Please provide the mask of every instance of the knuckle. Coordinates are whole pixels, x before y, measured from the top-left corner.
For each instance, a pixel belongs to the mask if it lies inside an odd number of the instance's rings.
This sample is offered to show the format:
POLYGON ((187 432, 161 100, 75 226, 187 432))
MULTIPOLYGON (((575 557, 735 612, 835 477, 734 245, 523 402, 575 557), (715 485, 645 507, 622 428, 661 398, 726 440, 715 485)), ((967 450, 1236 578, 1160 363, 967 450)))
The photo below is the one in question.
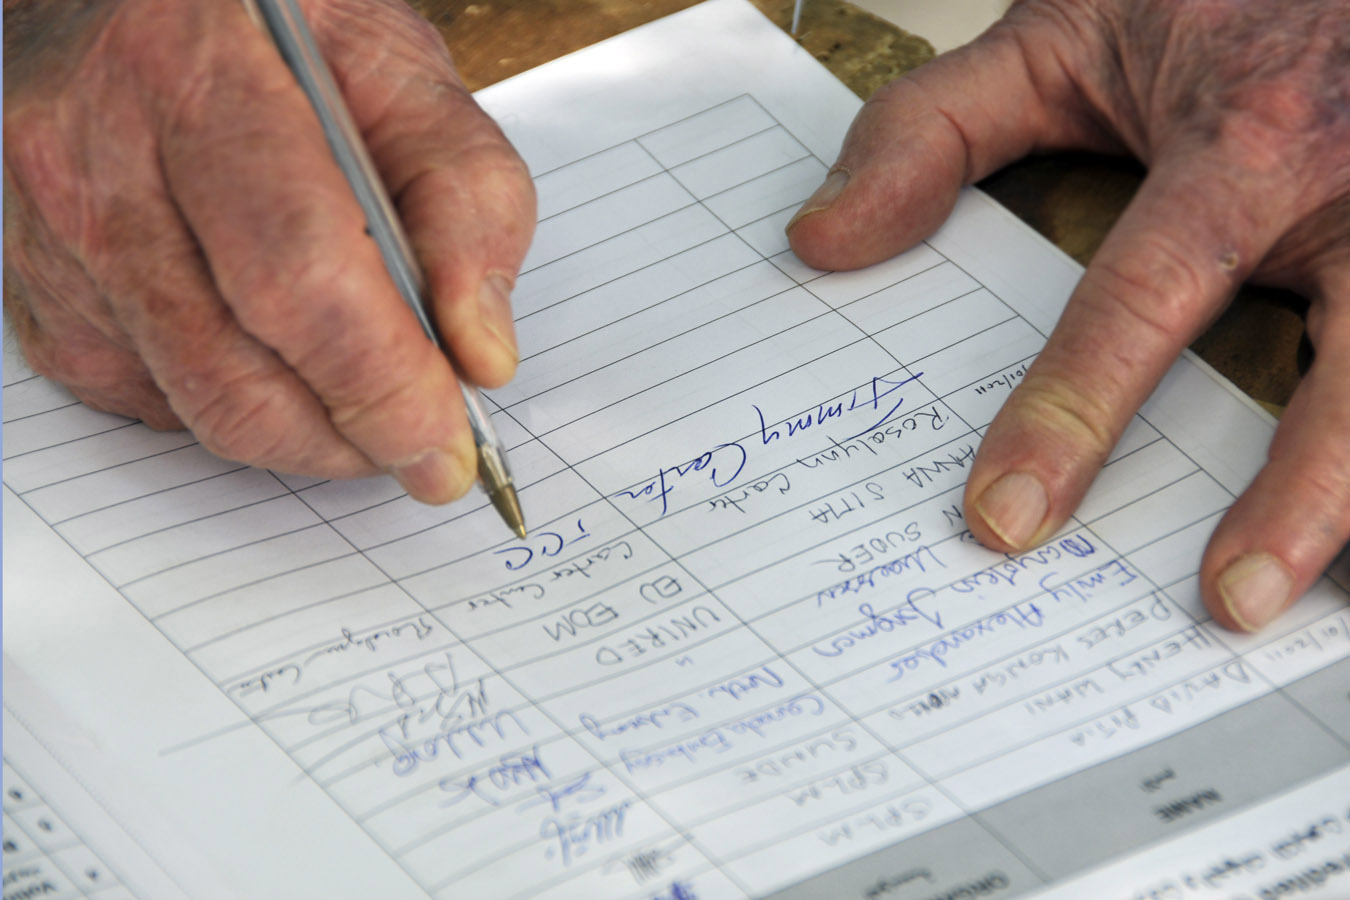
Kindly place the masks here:
POLYGON ((1350 121, 1326 102, 1326 92, 1310 82, 1286 77, 1254 83, 1244 83, 1232 89, 1225 110, 1216 127, 1216 141, 1235 154, 1249 171, 1278 174, 1296 173, 1314 164, 1318 156, 1329 151, 1332 156, 1337 155, 1350 128, 1350 121))
POLYGON ((528 248, 537 220, 537 198, 534 183, 525 164, 504 139, 482 138, 448 156, 429 157, 397 195, 396 202, 419 250, 434 269, 442 248, 424 245, 432 235, 444 234, 447 222, 454 221, 466 234, 489 243, 492 256, 498 257, 503 265, 519 265, 528 248), (473 216, 463 211, 485 211, 490 214, 473 216))
POLYGON ((90 388, 110 388, 125 380, 136 368, 128 363, 124 352, 98 341, 93 341, 80 337, 45 342, 43 355, 45 364, 53 372, 50 376, 68 385, 90 388))
POLYGON ((288 375, 257 369, 238 372, 230 377, 218 377, 196 383, 191 394, 176 396, 171 403, 174 412, 207 450, 218 456, 256 466, 325 477, 342 478, 370 475, 376 470, 367 456, 328 427, 322 406, 298 384, 287 384, 288 375))
POLYGON ((1267 174, 1283 174, 1289 172, 1291 165, 1306 162, 1308 139, 1293 135, 1296 129, 1280 103, 1264 102, 1237 115, 1225 116, 1216 126, 1215 142, 1236 159, 1241 159, 1248 172, 1267 174))
POLYGON ((526 164, 493 123, 484 118, 476 134, 448 155, 441 158, 430 157, 427 165, 408 183, 406 190, 424 180, 449 179, 463 191, 470 191, 479 197, 490 199, 498 210, 534 215, 535 188, 526 164))
POLYGON ((1162 235, 1141 236, 1133 251, 1126 257, 1100 258, 1093 263, 1084 275, 1080 299, 1105 307, 1102 311, 1108 315, 1123 312, 1152 336, 1167 344, 1182 343, 1205 317, 1202 309, 1208 301, 1206 286, 1194 263, 1162 235))
POLYGON ((100 339, 92 340, 85 336, 72 336, 58 341, 49 339, 45 334, 34 333, 20 337, 20 345, 29 366, 35 373, 64 385, 84 404, 94 409, 138 419, 159 430, 169 430, 184 427, 168 407, 165 396, 141 360, 130 353, 100 339))
POLYGON ((1098 459, 1105 459, 1116 442, 1114 423, 1115 416, 1109 403, 1082 390, 1069 380, 1052 375, 1028 372, 1027 376, 1008 401, 1008 407, 1021 423, 1080 453, 1098 459))
POLYGON ((1312 509, 1320 508, 1326 512, 1333 512, 1342 519, 1350 516, 1350 471, 1340 470, 1334 467, 1323 467, 1310 466, 1300 468, 1294 473, 1295 487, 1290 493, 1295 496, 1314 498, 1318 501, 1310 505, 1312 509))
POLYGON ((517 238, 522 256, 533 232, 537 216, 537 199, 534 184, 524 163, 510 146, 502 143, 486 143, 468 152, 466 156, 468 178, 479 207, 494 210, 496 227, 517 238))
POLYGON ((440 54, 446 52, 443 38, 439 30, 426 18, 417 14, 409 7, 400 7, 398 12, 403 13, 402 17, 409 37, 415 45, 425 52, 440 54))
MULTIPOLYGON (((385 422, 396 418, 402 429, 411 434, 419 433, 429 421, 436 403, 425 395, 425 383, 414 366, 402 354, 376 354, 368 351, 361 354, 364 366, 354 365, 338 370, 347 373, 346 380, 323 395, 334 425, 343 432, 360 428, 372 422, 385 422)), ((429 349, 430 342, 424 342, 429 349)))
POLYGON ((378 400, 410 390, 433 363, 434 346, 417 328, 410 312, 402 304, 374 305, 369 295, 372 290, 393 301, 392 291, 372 268, 366 255, 320 253, 303 250, 282 261, 254 259, 237 278, 235 313, 244 329, 275 350, 330 409, 364 410, 378 400))
POLYGON ((1333 553, 1343 547, 1350 538, 1350 472, 1309 465, 1294 465, 1284 485, 1283 498, 1299 510, 1298 524, 1291 532, 1282 536, 1306 552, 1319 553, 1330 549, 1333 553))
POLYGON ((325 328, 326 335, 297 350, 292 360, 288 360, 304 380, 309 383, 327 406, 335 410, 361 410, 376 404, 414 391, 429 367, 435 363, 432 353, 434 345, 419 332, 394 327, 395 323, 382 319, 353 323, 347 328, 325 328))
POLYGON ((73 388, 72 392, 83 403, 93 409, 140 420, 152 429, 161 431, 180 430, 185 426, 170 409, 164 396, 147 374, 139 378, 132 378, 106 389, 91 389, 73 388))
POLYGON ((362 305, 358 293, 370 282, 361 269, 370 261, 363 255, 321 251, 327 243, 322 236, 323 227, 307 213, 277 211, 289 236, 283 245, 259 245, 231 262, 230 271, 222 273, 221 285, 242 325, 271 345, 286 344, 281 335, 323 343, 338 337, 358 325, 356 312, 362 305))
POLYGON ((289 438, 259 425, 274 420, 273 407, 281 398, 266 376, 256 372, 246 372, 227 379, 197 380, 190 384, 190 389, 174 398, 175 411, 207 450, 221 457, 252 464, 262 464, 284 457, 283 446, 289 438))
POLYGON ((481 175, 486 192, 511 202, 519 216, 533 219, 535 214, 536 196, 535 186, 525 163, 510 145, 502 143, 493 147, 492 162, 481 175))
POLYGON ((29 319, 28 324, 16 328, 21 347, 30 366, 36 373, 72 388, 93 391, 116 391, 121 385, 145 379, 147 375, 145 367, 135 355, 113 344, 93 329, 82 324, 65 329, 58 335, 49 334, 29 319))
POLYGON ((1308 509, 1323 507, 1335 509, 1350 522, 1350 451, 1346 451, 1344 442, 1332 436, 1350 436, 1350 415, 1324 408, 1318 424, 1320 434, 1302 435, 1290 429, 1278 429, 1267 453, 1268 461, 1284 471, 1291 484, 1288 496, 1301 498, 1308 509))
POLYGON ((533 214, 535 189, 527 165, 498 126, 460 85, 450 82, 437 82, 429 97, 425 91, 412 91, 399 103, 391 105, 380 120, 372 125, 373 140, 396 202, 403 200, 412 190, 424 191, 428 184, 450 196, 463 196, 466 202, 472 198, 490 198, 507 201, 506 212, 513 207, 533 214))

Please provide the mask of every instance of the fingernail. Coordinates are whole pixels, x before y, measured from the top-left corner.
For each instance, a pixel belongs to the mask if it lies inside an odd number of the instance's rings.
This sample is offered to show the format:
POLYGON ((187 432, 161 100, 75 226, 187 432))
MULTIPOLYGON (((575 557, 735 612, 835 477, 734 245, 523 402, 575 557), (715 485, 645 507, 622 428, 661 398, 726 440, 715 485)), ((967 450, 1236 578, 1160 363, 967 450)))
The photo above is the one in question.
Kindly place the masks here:
POLYGON ((1257 631, 1266 625, 1281 612, 1288 603, 1294 580, 1293 575, 1280 560, 1268 553, 1252 553, 1243 556, 1228 566, 1218 578, 1217 587, 1225 608, 1238 625, 1247 631, 1257 631))
POLYGON ((976 509, 990 529, 1007 543, 1017 549, 1025 548, 1040 528, 1048 509, 1048 495, 1038 479, 1026 473, 1013 472, 1003 475, 986 489, 975 504, 976 509))
POLYGON ((433 448, 414 457, 408 462, 394 466, 390 471, 410 496, 423 502, 436 504, 447 503, 463 495, 471 485, 474 471, 455 455, 443 449, 433 448))
POLYGON ((847 169, 837 168, 829 174, 823 183, 793 216, 785 228, 788 232, 803 218, 810 213, 817 212, 827 209, 842 191, 849 181, 850 173, 847 169))
POLYGON ((480 319, 485 328, 495 337, 509 355, 513 366, 519 358, 510 299, 511 283, 503 276, 497 273, 490 273, 484 279, 479 289, 478 298, 480 319))

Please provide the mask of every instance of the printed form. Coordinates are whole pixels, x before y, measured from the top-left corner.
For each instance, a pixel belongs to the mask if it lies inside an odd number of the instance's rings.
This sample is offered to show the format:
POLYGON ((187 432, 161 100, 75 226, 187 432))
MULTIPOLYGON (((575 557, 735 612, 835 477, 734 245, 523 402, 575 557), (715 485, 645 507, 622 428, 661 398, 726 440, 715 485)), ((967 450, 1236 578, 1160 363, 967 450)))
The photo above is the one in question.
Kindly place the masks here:
POLYGON ((338 483, 270 473, 213 458, 190 438, 86 409, 7 353, 4 394, 5 714, 34 738, 6 751, 8 778, 56 767, 82 786, 92 817, 73 798, 61 814, 135 897, 813 898, 1088 897, 1127 900, 1350 895, 1350 615, 1345 560, 1265 633, 1242 637, 1215 627, 1200 604, 1195 573, 1208 534, 1263 461, 1271 420, 1190 355, 1180 361, 1129 429, 1074 519, 1041 549, 1002 556, 972 542, 961 515, 961 490, 983 430, 1041 347, 1081 270, 983 195, 969 190, 942 231, 903 255, 866 271, 826 274, 790 254, 782 227, 823 178, 859 101, 743 0, 715 0, 481 92, 537 177, 541 222, 514 296, 523 357, 516 381, 491 395, 533 533, 516 541, 479 493, 444 509, 414 504, 388 479, 338 483), (159 868, 143 880, 96 823, 109 820, 159 868))
MULTIPOLYGON (((42 778, 46 784, 61 777, 61 772, 20 772, 6 756, 3 762, 3 837, 0 841, 2 853, 4 898, 65 897, 86 897, 101 900, 135 900, 135 896, 119 881, 116 869, 110 867, 89 848, 82 837, 63 820, 61 804, 30 786, 30 779, 42 778)), ((6 715, 4 723, 5 742, 32 742, 32 737, 16 721, 6 715)), ((136 844, 123 842, 117 849, 119 864, 128 857, 140 855, 136 844)), ((106 827, 102 834, 116 833, 116 826, 106 827)), ((42 760, 40 753, 25 758, 42 760)))

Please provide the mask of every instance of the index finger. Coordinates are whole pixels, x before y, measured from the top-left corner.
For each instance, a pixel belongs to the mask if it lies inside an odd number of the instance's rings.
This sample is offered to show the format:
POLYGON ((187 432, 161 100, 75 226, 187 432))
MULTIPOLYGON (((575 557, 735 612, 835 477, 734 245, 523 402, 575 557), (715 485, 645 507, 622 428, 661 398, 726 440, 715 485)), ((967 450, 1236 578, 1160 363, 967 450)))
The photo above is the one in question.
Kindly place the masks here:
POLYGON ((1134 414, 1182 350, 1227 303, 1233 291, 1282 230, 1285 216, 1263 178, 1232 181, 1220 147, 1179 159, 1160 159, 1089 265, 1044 348, 989 427, 967 482, 965 501, 972 533, 985 544, 1004 551, 1023 549, 1047 539, 1071 515, 1134 414), (1258 224, 1249 217, 1257 208, 1269 218, 1258 224))
MULTIPOLYGON (((364 232, 364 218, 349 186, 333 160, 306 100, 274 50, 241 14, 226 23, 238 32, 229 57, 215 60, 201 81, 200 94, 178 105, 163 150, 165 174, 184 216, 203 248, 217 285, 243 328, 279 354, 324 405, 337 432, 379 467, 392 472, 419 499, 442 503, 466 491, 477 465, 452 366, 429 341, 389 279, 375 245, 364 232), (221 121, 219 110, 247 110, 247 120, 221 121)), ((418 69, 428 61, 398 49, 389 51, 395 61, 370 74, 369 92, 419 80, 436 83, 454 79, 445 59, 443 71, 418 69)), ((359 126, 377 132, 418 111, 416 104, 388 104, 373 115, 369 102, 356 105, 359 126)), ((454 147, 458 132, 432 107, 420 109, 425 119, 441 122, 440 143, 454 147)), ((425 157, 412 150, 406 157, 414 170, 425 157)), ((394 32, 379 39, 397 44, 407 36, 394 32)), ((483 220, 498 214, 494 208, 473 210, 483 220)))
POLYGON ((379 3, 367 15, 353 16, 349 7, 335 6, 315 26, 324 55, 329 60, 373 158, 397 206, 428 280, 441 335, 451 350, 457 368, 476 383, 495 388, 510 379, 518 359, 509 295, 533 234, 536 216, 534 187, 527 168, 494 121, 484 113, 458 77, 438 31, 404 4, 379 3))
POLYGON ((1068 147, 1108 149, 1117 145, 1102 129, 1088 99, 1076 85, 1065 62, 1085 50, 1033 10, 1016 6, 1007 17, 973 42, 941 56, 878 90, 866 103, 850 127, 839 156, 823 186, 807 200, 788 225, 792 248, 807 264, 824 269, 854 269, 894 256, 935 231, 951 212, 960 188, 1033 151, 1068 147))

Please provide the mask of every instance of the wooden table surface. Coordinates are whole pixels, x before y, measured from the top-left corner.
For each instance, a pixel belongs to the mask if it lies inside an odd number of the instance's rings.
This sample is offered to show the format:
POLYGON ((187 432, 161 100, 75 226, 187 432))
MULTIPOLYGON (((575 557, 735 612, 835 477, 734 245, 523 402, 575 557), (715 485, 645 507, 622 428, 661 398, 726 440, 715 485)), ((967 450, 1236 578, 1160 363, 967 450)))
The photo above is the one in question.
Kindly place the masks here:
MULTIPOLYGON (((466 83, 475 90, 565 54, 689 6, 695 0, 411 0, 413 5, 439 27, 466 83)), ((1138 186, 1144 170, 1132 161, 1068 154, 1027 159, 983 180, 981 187, 1079 262, 1086 264, 1138 186)), ((1288 292, 1246 286, 1221 318, 1192 345, 1199 355, 1252 396, 1275 411, 1286 405, 1299 379, 1299 358, 1306 302, 1288 292)), ((861 97, 934 56, 929 42, 840 0, 808 0, 798 36, 799 42, 861 97)), ((786 29, 793 0, 751 0, 772 20, 786 29)))

